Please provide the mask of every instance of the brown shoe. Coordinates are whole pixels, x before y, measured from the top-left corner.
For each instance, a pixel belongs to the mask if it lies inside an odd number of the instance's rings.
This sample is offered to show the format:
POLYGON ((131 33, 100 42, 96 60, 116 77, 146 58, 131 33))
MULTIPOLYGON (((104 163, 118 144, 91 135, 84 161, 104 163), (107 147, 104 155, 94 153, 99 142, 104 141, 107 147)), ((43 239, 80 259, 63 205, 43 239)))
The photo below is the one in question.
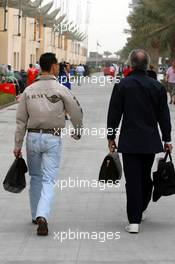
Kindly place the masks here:
POLYGON ((38 226, 37 231, 37 235, 42 236, 47 236, 48 234, 48 225, 46 219, 43 217, 37 217, 36 221, 37 221, 38 226))

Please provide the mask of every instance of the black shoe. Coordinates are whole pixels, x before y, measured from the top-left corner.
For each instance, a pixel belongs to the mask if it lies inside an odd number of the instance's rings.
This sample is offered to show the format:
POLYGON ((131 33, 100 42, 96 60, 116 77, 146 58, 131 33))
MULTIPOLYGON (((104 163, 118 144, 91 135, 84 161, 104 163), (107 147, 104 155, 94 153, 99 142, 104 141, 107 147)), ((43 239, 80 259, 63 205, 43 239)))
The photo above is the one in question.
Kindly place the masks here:
POLYGON ((46 219, 43 217, 37 217, 36 221, 37 221, 38 228, 37 229, 37 235, 42 236, 47 236, 48 234, 48 225, 46 219))
POLYGON ((36 225, 37 225, 37 221, 33 219, 32 218, 32 223, 36 225))

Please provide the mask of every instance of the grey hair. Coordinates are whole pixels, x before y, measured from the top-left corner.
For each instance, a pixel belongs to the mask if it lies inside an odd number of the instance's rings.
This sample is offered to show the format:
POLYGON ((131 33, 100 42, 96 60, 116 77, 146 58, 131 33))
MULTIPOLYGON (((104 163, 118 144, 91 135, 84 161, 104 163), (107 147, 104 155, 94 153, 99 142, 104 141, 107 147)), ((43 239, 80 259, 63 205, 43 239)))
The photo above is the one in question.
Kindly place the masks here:
POLYGON ((132 51, 129 56, 129 59, 131 67, 135 70, 141 70, 145 71, 147 70, 150 63, 150 57, 149 55, 145 50, 141 49, 136 49, 132 51), (144 56, 142 58, 138 56, 138 53, 142 53, 144 56))

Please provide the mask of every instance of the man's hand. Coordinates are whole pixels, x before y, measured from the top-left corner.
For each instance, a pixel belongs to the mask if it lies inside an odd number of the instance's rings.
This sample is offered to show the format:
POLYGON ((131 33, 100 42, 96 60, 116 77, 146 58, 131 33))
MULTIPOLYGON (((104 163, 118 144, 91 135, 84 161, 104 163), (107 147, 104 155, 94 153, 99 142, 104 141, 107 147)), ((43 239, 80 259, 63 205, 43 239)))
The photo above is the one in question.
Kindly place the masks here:
POLYGON ((72 134, 71 137, 75 140, 80 140, 81 136, 80 135, 72 134))
POLYGON ((22 155, 21 148, 15 148, 13 152, 16 158, 20 157, 22 155))
POLYGON ((169 144, 165 143, 164 146, 164 150, 165 152, 169 151, 171 153, 173 148, 172 144, 169 144))
POLYGON ((81 135, 76 134, 74 130, 72 130, 71 133, 71 137, 75 140, 80 140, 81 136, 81 135))
POLYGON ((115 140, 108 139, 108 147, 110 152, 115 152, 115 148, 116 150, 117 148, 115 141, 115 140))

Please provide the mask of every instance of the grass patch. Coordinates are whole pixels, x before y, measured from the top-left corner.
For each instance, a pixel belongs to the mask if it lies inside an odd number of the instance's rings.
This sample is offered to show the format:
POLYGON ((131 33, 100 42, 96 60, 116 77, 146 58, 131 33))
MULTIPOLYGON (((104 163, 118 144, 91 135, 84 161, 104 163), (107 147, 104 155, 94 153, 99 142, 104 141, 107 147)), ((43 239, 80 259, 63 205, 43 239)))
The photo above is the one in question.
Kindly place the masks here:
POLYGON ((3 106, 4 105, 15 101, 15 97, 11 94, 7 94, 0 92, 0 106, 3 106))

